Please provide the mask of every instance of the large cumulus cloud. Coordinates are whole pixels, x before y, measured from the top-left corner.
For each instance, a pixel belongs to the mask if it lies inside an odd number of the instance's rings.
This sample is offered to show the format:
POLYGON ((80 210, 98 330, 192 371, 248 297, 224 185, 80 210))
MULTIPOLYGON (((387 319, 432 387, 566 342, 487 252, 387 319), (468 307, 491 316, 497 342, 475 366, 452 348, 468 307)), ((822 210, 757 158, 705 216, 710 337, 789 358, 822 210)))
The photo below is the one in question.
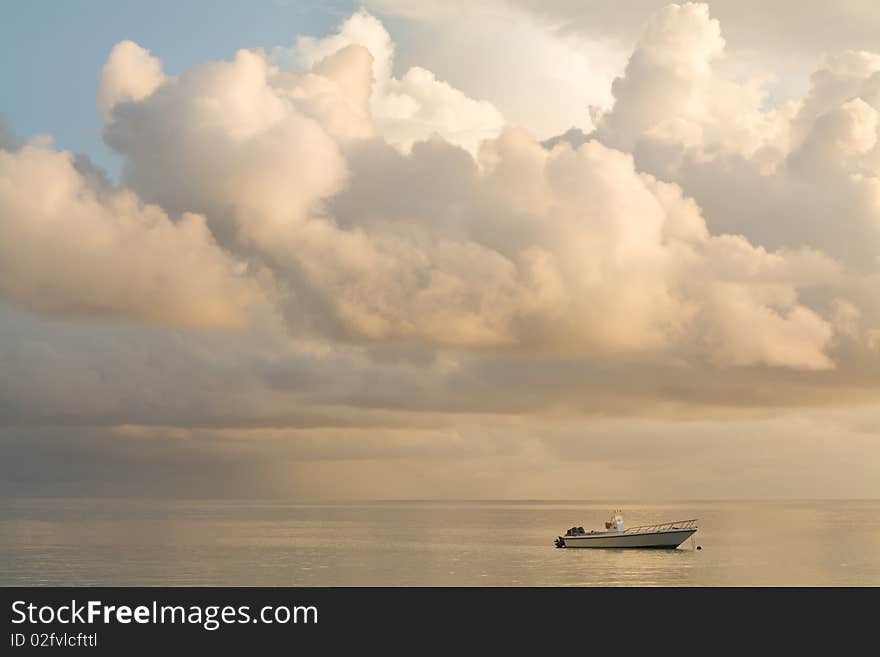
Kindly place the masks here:
MULTIPOLYGON (((300 40, 296 50, 309 68, 288 72, 261 51, 239 51, 232 60, 194 68, 173 79, 164 78, 151 55, 127 43, 111 52, 100 96, 107 142, 124 157, 124 181, 142 197, 174 212, 202 212, 221 243, 271 271, 280 305, 295 331, 314 331, 351 341, 414 341, 437 345, 562 354, 666 352, 728 365, 764 364, 809 369, 830 368, 831 324, 799 301, 799 291, 835 274, 835 263, 810 250, 765 251, 740 238, 710 235, 699 207, 676 187, 638 171, 630 155, 593 141, 573 148, 564 143, 548 150, 522 130, 507 128, 498 136, 483 140, 474 156, 461 150, 453 134, 471 113, 442 88, 428 95, 445 109, 426 123, 409 114, 406 123, 450 128, 416 134, 405 144, 389 121, 388 106, 400 103, 407 81, 393 78, 389 36, 374 18, 359 12, 327 40, 300 40), (107 72, 132 68, 131 89, 107 72)), ((664 18, 644 39, 681 54, 681 75, 707 75, 701 62, 718 48, 718 34, 692 42, 680 36, 692 32, 683 19, 699 21, 705 15, 688 9, 664 18)), ((622 112, 629 101, 623 96, 613 112, 622 112)))
MULTIPOLYGON (((561 462, 581 456, 604 478, 603 459, 622 460, 614 439, 598 437, 582 450, 574 428, 558 439, 549 428, 562 416, 629 415, 680 417, 749 414, 752 409, 874 400, 880 312, 876 299, 878 203, 878 55, 853 51, 826 57, 801 101, 768 106, 761 81, 726 76, 722 28, 703 5, 666 6, 649 20, 590 135, 576 131, 542 144, 525 129, 506 125, 497 109, 417 67, 396 73, 394 46, 380 21, 360 11, 326 38, 300 38, 291 49, 248 50, 168 76, 156 54, 128 40, 111 48, 96 99, 105 141, 122 159, 120 180, 113 184, 84 158, 52 148, 44 139, 23 143, 0 126, 0 362, 0 412, 6 445, 29 455, 28 434, 42 450, 59 439, 48 427, 73 426, 96 454, 113 441, 131 441, 131 459, 165 448, 195 462, 200 445, 217 442, 217 465, 235 474, 234 453, 262 469, 273 455, 312 484, 317 476, 300 461, 320 462, 321 473, 351 475, 367 461, 378 479, 388 479, 390 458, 423 465, 426 476, 461 483, 451 472, 456 458, 474 459, 472 474, 503 460, 521 477, 536 458, 546 459, 546 472, 572 474, 561 462), (182 331, 178 328, 242 328, 239 334, 182 331), (517 441, 485 436, 494 426, 512 430, 517 441), (447 459, 439 472, 423 464, 447 459)), ((634 444, 655 455, 639 428, 634 444)), ((736 431, 700 425, 723 439, 736 431)), ((712 458, 703 450, 698 461, 710 471, 712 458)))
POLYGON ((633 152, 639 168, 681 185, 703 208, 712 230, 739 233, 772 248, 809 244, 855 266, 876 265, 878 241, 878 118, 880 56, 853 50, 826 56, 812 76, 809 91, 803 99, 768 108, 762 78, 732 79, 718 66, 726 47, 719 22, 711 17, 705 4, 668 5, 649 20, 623 74, 613 82, 614 105, 602 115, 593 137, 633 152))
POLYGON ((587 135, 573 131, 559 138, 576 146, 591 138, 632 151, 637 168, 677 184, 700 204, 711 232, 738 233, 768 249, 782 250, 806 246, 822 251, 841 263, 841 274, 812 299, 828 307, 840 303, 857 305, 861 334, 873 334, 880 319, 873 295, 865 294, 875 281, 880 245, 880 162, 878 144, 878 86, 880 63, 876 54, 856 50, 826 55, 811 77, 806 97, 776 106, 767 104, 767 91, 760 78, 733 79, 719 65, 726 52, 718 21, 711 17, 705 5, 689 4, 667 6, 650 19, 622 75, 613 84, 614 104, 603 113, 593 134, 587 135))

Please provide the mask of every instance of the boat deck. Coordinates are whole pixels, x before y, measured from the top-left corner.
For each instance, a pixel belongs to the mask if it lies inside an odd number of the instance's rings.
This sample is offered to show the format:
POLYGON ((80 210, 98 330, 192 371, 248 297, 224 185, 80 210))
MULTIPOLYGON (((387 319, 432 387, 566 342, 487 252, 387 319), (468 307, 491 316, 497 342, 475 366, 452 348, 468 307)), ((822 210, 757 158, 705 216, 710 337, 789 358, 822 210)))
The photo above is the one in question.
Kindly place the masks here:
POLYGON ((659 533, 673 530, 696 529, 697 519, 689 519, 651 525, 639 526, 626 529, 617 535, 641 534, 646 533, 659 533))

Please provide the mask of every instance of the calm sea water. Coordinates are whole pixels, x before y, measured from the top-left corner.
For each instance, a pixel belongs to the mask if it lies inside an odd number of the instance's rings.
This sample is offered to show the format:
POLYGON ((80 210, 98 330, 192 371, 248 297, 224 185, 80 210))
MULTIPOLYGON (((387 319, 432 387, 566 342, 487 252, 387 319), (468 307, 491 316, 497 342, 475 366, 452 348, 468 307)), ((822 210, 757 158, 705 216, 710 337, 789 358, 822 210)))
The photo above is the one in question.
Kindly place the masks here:
POLYGON ((385 585, 469 586, 642 585, 880 585, 880 501, 822 501, 629 503, 623 507, 629 525, 698 517, 701 522, 695 541, 703 550, 691 551, 689 542, 675 551, 554 549, 552 540, 570 526, 601 528, 613 505, 593 502, 431 502, 310 505, 218 501, 100 500, 27 498, 0 502, 0 585, 259 585, 282 586, 385 585))

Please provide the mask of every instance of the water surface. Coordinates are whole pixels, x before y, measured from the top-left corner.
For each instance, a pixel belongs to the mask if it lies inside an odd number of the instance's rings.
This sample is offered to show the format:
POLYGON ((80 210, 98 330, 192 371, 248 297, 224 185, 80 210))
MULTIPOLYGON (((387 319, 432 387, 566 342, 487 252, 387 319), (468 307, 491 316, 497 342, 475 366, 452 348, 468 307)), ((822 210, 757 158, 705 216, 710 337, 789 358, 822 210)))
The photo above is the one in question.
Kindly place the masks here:
POLYGON ((663 585, 685 586, 728 585, 880 585, 880 501, 821 501, 628 503, 623 508, 629 526, 697 517, 701 522, 695 541, 703 550, 691 551, 689 542, 677 550, 578 550, 553 548, 553 539, 569 527, 601 528, 614 505, 607 502, 392 502, 310 505, 267 502, 17 498, 0 502, 0 585, 228 585, 301 586, 374 585, 476 586, 663 585))

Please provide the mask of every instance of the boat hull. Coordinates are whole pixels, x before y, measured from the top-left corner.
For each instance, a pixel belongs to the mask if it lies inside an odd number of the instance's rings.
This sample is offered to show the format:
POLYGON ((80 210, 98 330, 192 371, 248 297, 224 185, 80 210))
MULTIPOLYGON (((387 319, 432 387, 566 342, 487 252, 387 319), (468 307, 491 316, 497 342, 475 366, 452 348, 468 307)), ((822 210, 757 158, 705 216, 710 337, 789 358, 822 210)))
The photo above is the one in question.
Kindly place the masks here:
POLYGON ((561 537, 566 548, 648 548, 675 549, 693 535, 698 530, 694 529, 678 529, 665 531, 640 533, 633 534, 606 532, 600 532, 561 537))

